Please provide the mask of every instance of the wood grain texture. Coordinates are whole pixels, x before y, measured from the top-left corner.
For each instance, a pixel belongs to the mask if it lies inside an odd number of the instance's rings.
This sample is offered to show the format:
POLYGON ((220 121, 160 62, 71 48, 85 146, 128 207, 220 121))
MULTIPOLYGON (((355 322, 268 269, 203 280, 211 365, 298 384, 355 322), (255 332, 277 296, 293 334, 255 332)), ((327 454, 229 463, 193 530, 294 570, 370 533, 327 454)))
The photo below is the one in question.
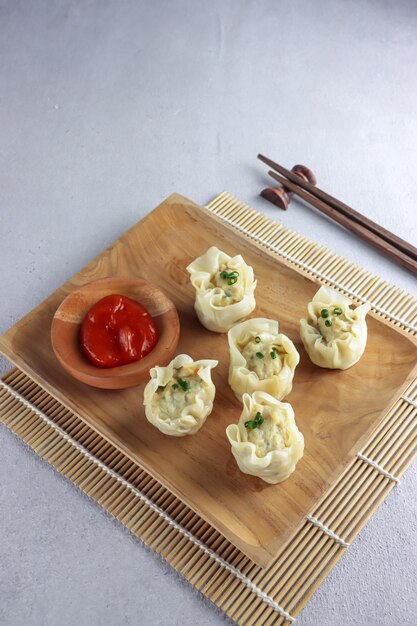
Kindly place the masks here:
MULTIPOLYGON (((299 187, 301 187, 314 197, 322 201, 336 212, 355 222, 385 241, 391 246, 397 249, 415 261, 417 261, 417 249, 410 243, 402 239, 352 208, 345 203, 335 198, 326 192, 315 186, 317 182, 314 175, 309 169, 304 166, 295 166, 291 171, 261 154, 258 154, 258 158, 273 169, 289 179, 290 183, 294 183, 299 187), (297 168, 305 168, 301 172, 304 176, 297 171, 297 168)), ((292 195, 294 192, 284 185, 285 193, 292 195)), ((289 204, 281 203, 282 208, 287 209, 289 204)), ((277 180, 285 185, 280 176, 277 180)), ((329 216, 334 218, 334 213, 329 214, 329 216)), ((279 191, 283 188, 279 188, 272 191, 279 191)), ((304 197, 308 203, 309 200, 304 197)))
POLYGON ((310 205, 314 207, 357 236, 412 273, 417 277, 417 262, 414 251, 413 256, 397 247, 394 243, 383 238, 377 233, 361 223, 353 219, 333 206, 303 190, 298 184, 279 175, 273 171, 269 171, 268 174, 277 181, 304 200, 310 205))
POLYGON ((51 329, 51 343, 58 361, 70 375, 84 383, 103 389, 120 389, 135 386, 146 382, 149 378, 149 370, 156 365, 166 365, 173 357, 178 343, 180 329, 178 315, 174 304, 159 287, 142 279, 122 276, 106 278, 91 282, 70 293, 59 306, 53 318, 51 329), (101 369, 91 364, 81 351, 79 336, 81 323, 90 308, 101 299, 112 294, 124 295, 142 304, 155 320, 159 331, 159 339, 153 350, 145 357, 133 363, 117 367, 101 369))
POLYGON ((398 394, 413 378, 417 353, 415 340, 372 314, 368 318, 369 339, 365 355, 357 365, 345 372, 318 369, 310 362, 302 346, 298 331, 299 320, 317 287, 316 283, 223 223, 220 219, 178 195, 173 195, 9 331, 0 340, 0 347, 8 357, 84 420, 152 474, 258 564, 265 566, 278 552, 344 469, 380 422, 398 394), (196 358, 217 358, 220 363, 212 375, 218 391, 213 412, 198 434, 178 440, 161 435, 145 419, 142 404, 143 387, 114 391, 92 389, 70 378, 57 363, 50 344, 49 332, 54 312, 67 294, 84 283, 110 275, 129 275, 143 277, 160 286, 174 302, 179 313, 182 329, 178 352, 185 352, 196 358), (256 293, 257 307, 253 315, 279 319, 281 330, 294 341, 302 359, 295 375, 293 391, 287 399, 294 407, 297 423, 305 438, 305 453, 294 474, 281 485, 271 486, 239 473, 224 432, 227 424, 238 420, 242 408, 227 385, 228 353, 226 336, 211 333, 199 325, 193 310, 194 294, 185 268, 191 260, 205 251, 210 245, 216 245, 230 254, 241 253, 253 267, 259 284, 256 293))

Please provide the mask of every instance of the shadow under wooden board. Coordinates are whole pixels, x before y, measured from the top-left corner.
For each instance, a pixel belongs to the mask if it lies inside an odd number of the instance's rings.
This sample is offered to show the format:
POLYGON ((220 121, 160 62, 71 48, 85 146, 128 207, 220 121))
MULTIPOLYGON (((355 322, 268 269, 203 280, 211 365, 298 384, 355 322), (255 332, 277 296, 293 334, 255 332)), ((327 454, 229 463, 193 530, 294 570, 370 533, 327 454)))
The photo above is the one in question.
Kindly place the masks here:
POLYGON ((299 320, 304 314, 307 305, 318 285, 299 271, 238 232, 208 211, 179 195, 173 194, 0 338, 0 349, 7 357, 92 427, 149 472, 256 563, 264 567, 273 559, 347 465, 354 454, 360 450, 400 393, 412 381, 417 359, 417 347, 414 339, 372 313, 368 317, 368 342, 366 352, 358 364, 346 371, 330 371, 313 366, 303 348, 299 335, 299 320), (155 283, 175 302, 180 316, 181 334, 177 352, 185 352, 195 358, 216 358, 220 364, 212 373, 216 389, 214 409, 201 430, 194 436, 175 438, 164 436, 147 422, 143 409, 143 386, 117 391, 94 389, 72 379, 58 364, 51 347, 50 328, 54 312, 69 292, 83 284, 107 276, 136 276, 155 283), (286 400, 293 405, 298 426, 305 436, 305 453, 294 474, 285 482, 275 486, 240 473, 231 454, 225 431, 227 425, 238 420, 242 408, 227 385, 228 351, 226 335, 211 333, 200 325, 194 313, 194 292, 185 267, 212 244, 232 255, 240 253, 254 269, 258 284, 256 291, 257 308, 252 315, 279 319, 281 330, 293 340, 302 358, 295 374, 293 390, 286 400))

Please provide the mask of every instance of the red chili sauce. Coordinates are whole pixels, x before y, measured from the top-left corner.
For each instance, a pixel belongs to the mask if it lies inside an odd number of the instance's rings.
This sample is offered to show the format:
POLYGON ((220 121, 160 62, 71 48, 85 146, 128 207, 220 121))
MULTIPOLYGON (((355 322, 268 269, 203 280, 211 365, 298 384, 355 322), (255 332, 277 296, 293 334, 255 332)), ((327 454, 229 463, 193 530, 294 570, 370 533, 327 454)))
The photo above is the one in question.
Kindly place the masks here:
POLYGON ((158 329, 154 319, 143 306, 134 300, 122 295, 110 295, 103 298, 93 305, 84 317, 80 331, 80 341, 82 350, 86 357, 96 366, 102 368, 116 367, 137 361, 147 355, 154 347, 158 340, 158 329))

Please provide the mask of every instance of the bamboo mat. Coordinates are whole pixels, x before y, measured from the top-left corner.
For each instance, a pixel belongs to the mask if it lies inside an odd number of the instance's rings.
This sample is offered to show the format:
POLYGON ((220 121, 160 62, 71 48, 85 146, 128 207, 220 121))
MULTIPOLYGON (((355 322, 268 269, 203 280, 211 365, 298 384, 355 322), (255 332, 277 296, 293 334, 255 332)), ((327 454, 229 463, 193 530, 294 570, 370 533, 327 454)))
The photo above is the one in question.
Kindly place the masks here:
MULTIPOLYGON (((306 602, 417 454, 417 383, 416 379, 396 402, 362 450, 356 456, 270 566, 265 569, 260 568, 147 473, 127 458, 17 368, 0 380, 0 419, 43 458, 120 521, 143 542, 164 558, 187 580, 238 624, 262 626, 290 624, 306 602)), ((357 301, 369 301, 374 311, 413 336, 417 336, 417 300, 410 295, 248 207, 224 192, 207 205, 209 209, 241 232, 277 254, 281 259, 323 282, 339 289, 357 301)))

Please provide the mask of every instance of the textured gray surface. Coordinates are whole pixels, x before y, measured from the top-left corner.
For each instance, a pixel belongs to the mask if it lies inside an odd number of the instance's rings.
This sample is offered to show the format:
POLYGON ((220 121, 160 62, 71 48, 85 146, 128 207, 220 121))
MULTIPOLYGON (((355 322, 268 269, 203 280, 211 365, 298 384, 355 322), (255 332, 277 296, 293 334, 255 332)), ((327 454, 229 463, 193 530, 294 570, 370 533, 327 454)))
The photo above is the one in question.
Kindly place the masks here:
MULTIPOLYGON (((2 297, 0 327, 3 332, 127 228, 175 190, 203 204, 223 189, 414 293, 416 282, 406 273, 309 209, 294 203, 288 213, 278 213, 256 195, 268 180, 254 158, 259 150, 287 164, 304 161, 314 169, 321 185, 416 245, 415 199, 417 20, 416 2, 361 1, 226 2, 48 1, 25 2, 0 0, 0 236, 2 297)), ((117 524, 1 426, 0 439, 0 623, 8 626, 134 624, 223 624, 225 619, 117 524)), ((416 625, 417 532, 415 496, 417 468, 412 466, 299 616, 299 626, 416 625)))

